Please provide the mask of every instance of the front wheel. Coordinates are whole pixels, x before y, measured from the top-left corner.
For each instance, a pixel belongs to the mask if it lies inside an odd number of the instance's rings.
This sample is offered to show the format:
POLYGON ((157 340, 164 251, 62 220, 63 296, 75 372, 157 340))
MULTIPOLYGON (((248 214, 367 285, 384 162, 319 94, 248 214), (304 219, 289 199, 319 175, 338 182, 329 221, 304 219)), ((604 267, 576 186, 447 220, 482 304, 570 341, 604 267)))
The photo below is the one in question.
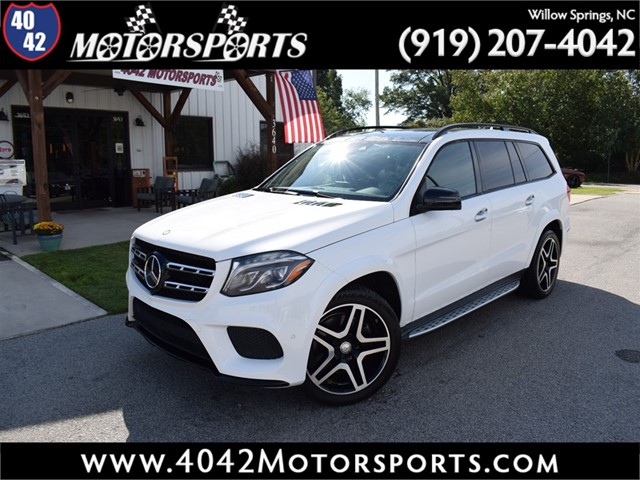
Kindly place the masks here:
POLYGON ((522 293, 532 298, 541 299, 547 297, 552 291, 556 284, 560 260, 560 243, 556 234, 550 230, 546 230, 540 238, 531 263, 522 279, 521 289, 522 293))
POLYGON ((387 382, 397 365, 400 353, 400 333, 399 322, 393 310, 385 300, 373 291, 365 288, 356 288, 340 292, 333 298, 319 322, 314 335, 307 364, 307 378, 303 386, 305 393, 315 400, 332 405, 346 405, 360 401, 371 396, 387 382))

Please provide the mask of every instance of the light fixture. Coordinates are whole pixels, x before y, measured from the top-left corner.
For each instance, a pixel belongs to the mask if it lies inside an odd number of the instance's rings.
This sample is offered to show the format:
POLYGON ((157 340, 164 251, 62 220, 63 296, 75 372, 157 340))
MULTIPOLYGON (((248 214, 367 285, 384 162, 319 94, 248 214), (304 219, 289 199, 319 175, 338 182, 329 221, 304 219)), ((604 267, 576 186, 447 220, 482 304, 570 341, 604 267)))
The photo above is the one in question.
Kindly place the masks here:
POLYGON ((135 125, 141 127, 145 127, 145 124, 141 116, 138 116, 135 120, 135 125))
POLYGON ((9 121, 7 116, 3 109, 1 107, 0 109, 0 121, 9 121))
POLYGON ((122 86, 121 85, 117 85, 114 87, 114 91, 116 92, 118 96, 123 96, 126 89, 122 86))
POLYGON ((74 96, 72 92, 67 92, 66 95, 66 99, 67 103, 72 104, 74 101, 74 96))

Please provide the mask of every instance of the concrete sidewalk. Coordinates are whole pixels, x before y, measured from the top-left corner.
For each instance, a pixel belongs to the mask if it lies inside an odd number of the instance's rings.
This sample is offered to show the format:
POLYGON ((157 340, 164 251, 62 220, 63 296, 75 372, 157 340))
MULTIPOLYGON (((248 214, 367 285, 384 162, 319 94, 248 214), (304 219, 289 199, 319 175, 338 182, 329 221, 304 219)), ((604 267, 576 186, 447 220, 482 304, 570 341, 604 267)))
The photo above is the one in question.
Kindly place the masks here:
MULTIPOLYGON (((11 232, 0 232, 0 340, 39 331, 101 316, 106 312, 21 260, 24 255, 42 252, 37 240, 33 235, 18 236, 18 244, 13 246, 11 232)), ((130 206, 120 208, 106 208, 66 212, 55 212, 53 219, 65 226, 63 243, 61 248, 66 250, 125 241, 129 239, 136 227, 160 215, 152 208, 143 209, 139 212, 130 206)), ((602 197, 596 196, 572 194, 571 206, 602 197)), ((639 194, 640 186, 631 186, 628 191, 639 194)))
MULTIPOLYGON (((144 223, 160 215, 154 208, 143 208, 139 213, 136 208, 127 207, 119 208, 104 208, 68 211, 52 212, 53 220, 64 225, 63 241, 60 249, 67 250, 99 245, 103 245, 128 240, 135 229, 144 223)), ((7 250, 18 257, 43 252, 35 235, 18 235, 18 243, 13 245, 10 232, 2 232, 0 226, 0 248, 7 250)), ((164 213, 168 213, 165 208, 164 213)))
MULTIPOLYGON (((11 232, 2 232, 0 226, 0 340, 31 333, 105 315, 105 311, 28 264, 19 257, 42 251, 36 237, 32 235, 19 235, 17 244, 13 246, 11 232)), ((144 209, 139 212, 133 208, 123 207, 85 210, 69 212, 54 212, 53 220, 64 225, 64 236, 61 248, 67 250, 128 240, 135 229, 140 225, 158 216, 154 209, 144 209)))
POLYGON ((64 325, 75 322, 105 315, 107 312, 42 273, 19 258, 5 251, 0 250, 0 276, 1 280, 0 299, 0 340, 14 337, 64 325))

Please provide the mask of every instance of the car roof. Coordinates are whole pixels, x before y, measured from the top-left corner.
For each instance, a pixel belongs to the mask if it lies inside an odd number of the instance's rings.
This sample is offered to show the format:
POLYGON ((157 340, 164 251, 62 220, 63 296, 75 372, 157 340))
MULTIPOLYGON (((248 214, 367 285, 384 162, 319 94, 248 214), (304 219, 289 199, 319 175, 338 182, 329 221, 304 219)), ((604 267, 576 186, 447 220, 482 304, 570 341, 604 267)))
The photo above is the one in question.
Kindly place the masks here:
POLYGON ((371 141, 403 142, 427 144, 443 135, 463 130, 472 131, 484 131, 491 130, 508 131, 522 133, 527 133, 536 135, 538 133, 528 128, 513 125, 490 123, 455 123, 444 126, 438 129, 430 128, 395 126, 367 126, 344 129, 336 132, 328 136, 326 140, 337 138, 351 138, 356 137, 360 140, 371 141))
POLYGON ((436 132, 436 129, 395 126, 368 126, 364 127, 357 127, 338 131, 328 136, 326 140, 337 138, 352 138, 357 137, 358 140, 367 141, 401 142, 416 143, 429 143, 436 132))

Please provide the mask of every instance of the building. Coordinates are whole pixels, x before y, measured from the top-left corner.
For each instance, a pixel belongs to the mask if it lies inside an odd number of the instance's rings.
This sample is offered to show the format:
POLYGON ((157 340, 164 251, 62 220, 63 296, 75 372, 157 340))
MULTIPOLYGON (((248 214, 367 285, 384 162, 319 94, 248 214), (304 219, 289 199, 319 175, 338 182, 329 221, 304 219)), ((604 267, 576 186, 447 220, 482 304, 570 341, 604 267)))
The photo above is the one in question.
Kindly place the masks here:
POLYGON ((276 98, 272 71, 225 70, 223 92, 114 79, 110 70, 74 70, 30 71, 0 70, 0 121, 0 140, 13 145, 12 158, 25 160, 28 180, 23 193, 35 197, 43 219, 53 210, 90 208, 107 206, 122 207, 134 205, 133 191, 141 178, 133 176, 147 173, 150 183, 156 176, 175 173, 178 188, 197 188, 202 178, 228 174, 240 150, 259 145, 273 167, 294 155, 293 145, 284 145, 280 112, 275 106, 276 98), (36 116, 43 114, 44 137, 33 136, 39 129, 36 116), (270 146, 274 141, 269 126, 275 118, 277 154, 270 146), (37 97, 44 98, 38 106, 37 97))

